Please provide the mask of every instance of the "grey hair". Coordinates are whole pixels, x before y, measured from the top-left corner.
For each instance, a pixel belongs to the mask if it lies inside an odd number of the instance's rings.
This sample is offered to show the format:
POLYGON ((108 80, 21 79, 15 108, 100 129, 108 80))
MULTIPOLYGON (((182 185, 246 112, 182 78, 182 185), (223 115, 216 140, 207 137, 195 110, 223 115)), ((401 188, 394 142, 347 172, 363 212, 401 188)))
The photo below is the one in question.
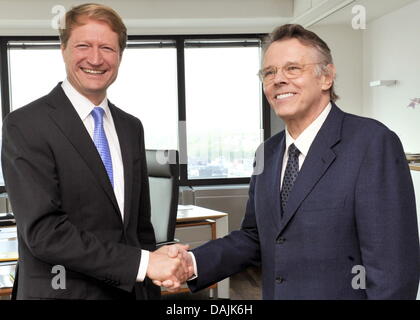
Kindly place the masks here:
MULTIPOLYGON (((271 44, 278 41, 290 39, 298 39, 302 44, 315 48, 320 57, 322 64, 316 64, 315 73, 318 76, 325 75, 329 75, 331 71, 328 67, 329 64, 333 64, 333 59, 328 45, 317 35, 313 32, 306 29, 302 26, 297 24, 286 24, 278 27, 264 39, 262 46, 263 56, 271 44)), ((330 94, 330 99, 334 102, 339 99, 339 96, 335 93, 334 84, 335 76, 329 90, 330 94)))

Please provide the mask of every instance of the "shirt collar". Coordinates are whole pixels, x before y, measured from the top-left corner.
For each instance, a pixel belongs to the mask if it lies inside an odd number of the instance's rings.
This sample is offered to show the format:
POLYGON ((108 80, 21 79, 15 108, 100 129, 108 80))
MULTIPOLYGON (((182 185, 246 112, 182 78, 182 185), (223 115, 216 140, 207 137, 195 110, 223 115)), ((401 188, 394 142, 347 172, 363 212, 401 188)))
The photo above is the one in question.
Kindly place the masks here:
POLYGON ((286 136, 286 152, 291 144, 295 143, 295 145, 303 156, 306 157, 309 151, 309 149, 318 132, 322 126, 326 119, 332 107, 331 102, 328 103, 328 104, 317 118, 302 132, 296 140, 293 139, 286 128, 285 132, 286 136))
POLYGON ((69 99, 82 121, 83 121, 89 116, 92 111, 94 107, 102 107, 105 112, 105 116, 109 118, 110 114, 107 97, 105 97, 103 101, 98 105, 96 106, 88 99, 77 91, 66 78, 62 84, 62 88, 66 95, 69 99))

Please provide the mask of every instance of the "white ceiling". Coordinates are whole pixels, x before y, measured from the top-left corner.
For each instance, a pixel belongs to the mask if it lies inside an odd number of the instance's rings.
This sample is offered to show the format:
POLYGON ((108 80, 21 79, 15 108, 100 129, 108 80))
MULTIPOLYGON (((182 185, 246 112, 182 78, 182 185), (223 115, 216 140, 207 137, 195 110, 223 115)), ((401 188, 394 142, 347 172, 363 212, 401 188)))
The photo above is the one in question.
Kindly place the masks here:
POLYGON ((342 24, 351 25, 351 21, 355 14, 352 13, 352 8, 356 5, 361 5, 366 8, 367 23, 389 13, 407 5, 417 0, 355 0, 350 3, 346 6, 322 19, 317 24, 325 25, 330 24, 342 24))
MULTIPOLYGON (((257 18, 278 17, 289 18, 293 16, 293 0, 94 0, 92 2, 105 4, 113 8, 125 19, 168 19, 233 18, 257 18)), ((0 19, 49 19, 52 15, 51 11, 54 6, 61 5, 67 10, 76 5, 81 3, 90 2, 90 0, 12 0, 0 0, 0 19)))
MULTIPOLYGON (((350 24, 353 16, 351 9, 356 4, 363 5, 366 9, 368 22, 417 0, 95 0, 94 2, 103 3, 113 7, 123 18, 126 23, 130 34, 173 34, 214 33, 262 33, 271 32, 273 28, 285 23, 299 23, 305 26, 310 26, 316 24, 350 24)), ((58 4, 67 9, 77 4, 89 1, 61 0, 0 0, 0 34, 7 35, 56 34, 56 30, 51 29, 51 21, 54 16, 51 9, 58 4)))
MULTIPOLYGON (((293 0, 94 0, 93 2, 101 3, 111 6, 121 15, 127 26, 130 34, 144 34, 209 33, 243 33, 270 32, 274 26, 286 23, 293 17, 293 0)), ((90 0, 81 1, 67 0, 0 0, 0 34, 48 34, 57 33, 50 27, 53 16, 52 8, 57 5, 61 5, 67 10, 73 6, 90 0)))

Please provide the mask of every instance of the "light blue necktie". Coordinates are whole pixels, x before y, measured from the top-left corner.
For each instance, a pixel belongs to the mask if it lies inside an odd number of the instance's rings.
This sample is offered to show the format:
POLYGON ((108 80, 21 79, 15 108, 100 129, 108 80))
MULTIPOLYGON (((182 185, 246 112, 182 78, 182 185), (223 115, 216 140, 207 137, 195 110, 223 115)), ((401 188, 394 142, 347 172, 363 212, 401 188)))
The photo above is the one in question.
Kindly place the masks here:
POLYGON ((114 186, 113 181, 113 175, 112 160, 111 156, 108 141, 104 129, 103 125, 103 121, 104 109, 100 107, 95 107, 91 113, 94 119, 95 124, 93 136, 93 140, 95 145, 102 160, 110 180, 113 187, 114 186))

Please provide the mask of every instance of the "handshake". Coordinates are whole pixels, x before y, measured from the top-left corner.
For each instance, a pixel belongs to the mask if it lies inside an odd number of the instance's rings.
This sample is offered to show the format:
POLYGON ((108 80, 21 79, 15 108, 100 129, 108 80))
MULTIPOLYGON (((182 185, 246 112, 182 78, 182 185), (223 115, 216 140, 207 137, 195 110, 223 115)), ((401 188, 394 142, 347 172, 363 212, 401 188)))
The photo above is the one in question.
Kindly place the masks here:
POLYGON ((172 292, 178 291, 183 283, 193 276, 194 272, 194 268, 192 258, 188 251, 189 245, 175 244, 173 245, 166 245, 153 252, 150 252, 149 261, 146 274, 151 280, 152 278, 154 284, 163 287, 172 292))

